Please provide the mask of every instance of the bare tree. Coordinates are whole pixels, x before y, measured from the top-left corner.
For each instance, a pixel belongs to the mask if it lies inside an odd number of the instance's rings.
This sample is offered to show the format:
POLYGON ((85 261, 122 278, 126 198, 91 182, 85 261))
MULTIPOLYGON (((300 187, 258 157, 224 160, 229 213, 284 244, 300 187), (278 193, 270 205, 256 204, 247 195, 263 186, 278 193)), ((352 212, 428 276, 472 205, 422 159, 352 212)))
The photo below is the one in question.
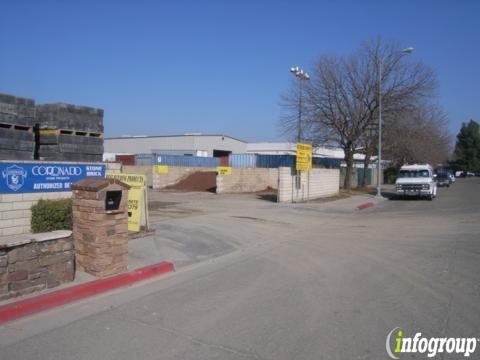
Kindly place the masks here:
POLYGON ((384 150, 387 157, 393 161, 395 165, 401 165, 405 163, 418 163, 445 164, 447 161, 451 152, 452 144, 452 137, 447 130, 448 119, 445 113, 435 104, 426 104, 403 112, 399 119, 390 118, 386 124, 384 136, 385 142, 385 146, 384 150))
POLYGON ((307 91, 305 102, 309 114, 305 118, 308 125, 309 137, 316 143, 334 142, 342 148, 345 154, 346 172, 344 187, 350 190, 354 154, 363 148, 367 132, 378 120, 379 96, 379 70, 381 64, 381 88, 383 109, 382 113, 385 118, 399 118, 400 114, 417 107, 422 103, 429 101, 434 95, 436 84, 435 76, 431 70, 419 62, 408 62, 404 60, 399 47, 396 43, 386 42, 379 38, 364 44, 356 53, 348 57, 336 56, 322 56, 315 65, 307 91))

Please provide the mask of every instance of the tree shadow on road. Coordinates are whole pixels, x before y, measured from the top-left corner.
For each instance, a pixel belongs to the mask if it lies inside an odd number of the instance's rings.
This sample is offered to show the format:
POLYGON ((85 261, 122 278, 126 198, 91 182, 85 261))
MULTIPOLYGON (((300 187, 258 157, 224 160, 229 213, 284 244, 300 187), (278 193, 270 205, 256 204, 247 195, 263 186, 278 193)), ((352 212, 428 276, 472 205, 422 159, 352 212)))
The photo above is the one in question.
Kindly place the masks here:
POLYGON ((259 194, 257 195, 257 199, 264 200, 264 201, 277 202, 277 193, 267 193, 263 194, 259 194))

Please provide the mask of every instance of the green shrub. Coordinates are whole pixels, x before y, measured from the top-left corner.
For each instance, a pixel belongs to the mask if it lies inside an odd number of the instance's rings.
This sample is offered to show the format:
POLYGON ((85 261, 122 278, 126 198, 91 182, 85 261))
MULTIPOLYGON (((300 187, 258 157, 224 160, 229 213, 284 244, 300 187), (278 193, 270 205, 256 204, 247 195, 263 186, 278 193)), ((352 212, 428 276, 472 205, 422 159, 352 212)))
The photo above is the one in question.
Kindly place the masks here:
POLYGON ((31 207, 31 229, 33 233, 45 232, 57 230, 72 230, 72 199, 60 199, 58 200, 41 200, 36 204, 31 207))

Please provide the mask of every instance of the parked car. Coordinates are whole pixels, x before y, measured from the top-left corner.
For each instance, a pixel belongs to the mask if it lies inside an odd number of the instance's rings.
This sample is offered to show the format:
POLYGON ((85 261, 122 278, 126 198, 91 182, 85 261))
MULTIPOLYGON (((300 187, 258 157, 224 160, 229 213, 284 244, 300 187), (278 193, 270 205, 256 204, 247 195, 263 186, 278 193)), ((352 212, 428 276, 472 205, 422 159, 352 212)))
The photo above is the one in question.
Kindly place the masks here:
POLYGON ((449 175, 445 173, 439 173, 441 174, 437 174, 436 180, 438 188, 439 187, 445 187, 443 186, 449 187, 451 183, 451 180, 449 175))
POLYGON ((448 173, 449 178, 450 176, 451 183, 454 183, 456 180, 455 176, 451 173, 448 173))
POLYGON ((405 165, 401 167, 396 182, 396 194, 400 196, 418 196, 425 197, 431 200, 437 196, 437 184, 434 178, 433 168, 427 164, 416 164, 414 165, 405 165))

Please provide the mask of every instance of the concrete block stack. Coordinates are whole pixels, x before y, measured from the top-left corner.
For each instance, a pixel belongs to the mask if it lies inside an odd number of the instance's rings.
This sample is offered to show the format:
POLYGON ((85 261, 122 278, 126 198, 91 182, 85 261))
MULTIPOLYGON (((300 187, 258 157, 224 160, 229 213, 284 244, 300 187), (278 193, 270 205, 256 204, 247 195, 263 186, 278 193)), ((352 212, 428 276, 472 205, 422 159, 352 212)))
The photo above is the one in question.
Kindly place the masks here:
POLYGON ((105 277, 126 271, 128 266, 128 214, 127 210, 128 186, 114 179, 91 179, 87 178, 72 185, 74 191, 73 202, 73 230, 76 253, 76 266, 77 270, 83 271, 98 277, 105 277), (105 199, 107 191, 121 191, 122 195, 118 210, 112 211, 105 210, 105 199))
POLYGON ((48 104, 37 106, 37 122, 40 126, 39 137, 39 158, 42 160, 65 161, 91 161, 93 162, 102 161, 103 149, 103 110, 94 108, 60 103, 55 104, 48 104))
POLYGON ((34 158, 35 142, 35 135, 33 129, 35 125, 35 104, 34 100, 5 94, 0 94, 0 159, 32 160, 34 158))

